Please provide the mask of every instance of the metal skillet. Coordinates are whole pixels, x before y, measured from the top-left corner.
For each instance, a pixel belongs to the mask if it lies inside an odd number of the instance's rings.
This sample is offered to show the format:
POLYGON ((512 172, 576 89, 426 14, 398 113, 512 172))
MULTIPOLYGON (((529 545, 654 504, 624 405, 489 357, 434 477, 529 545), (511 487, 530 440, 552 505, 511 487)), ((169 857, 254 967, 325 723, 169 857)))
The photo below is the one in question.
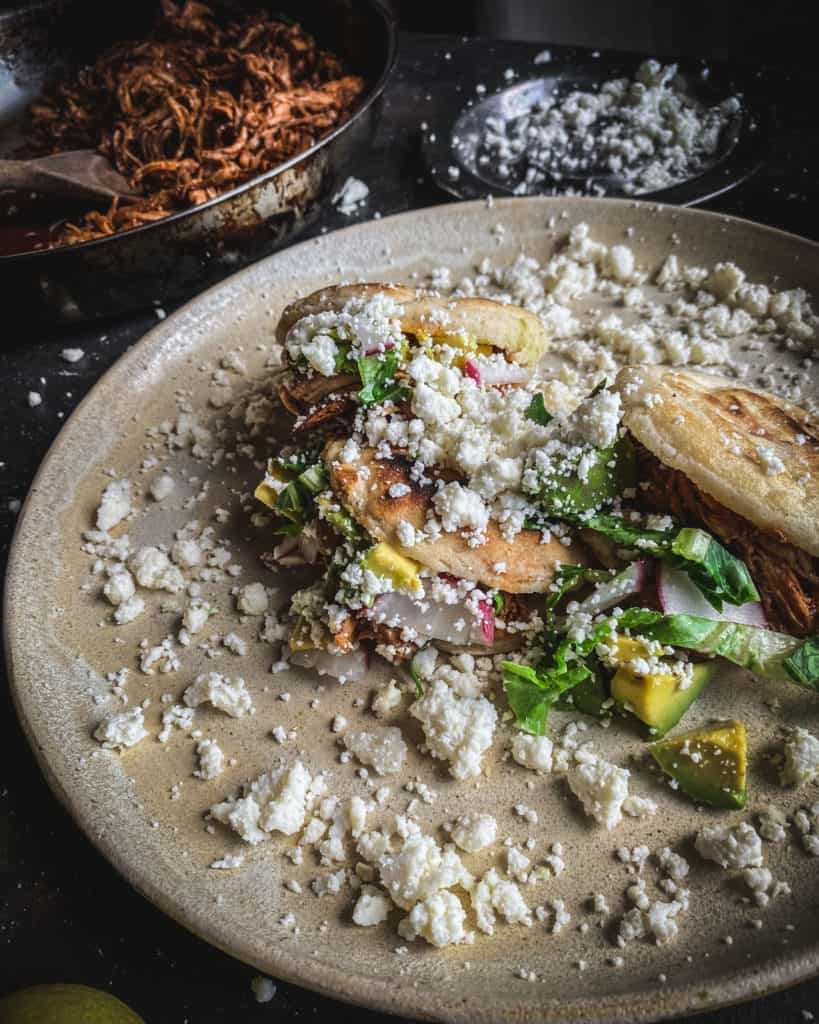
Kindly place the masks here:
MULTIPOLYGON (((185 298, 225 275, 226 269, 242 266, 287 244, 339 184, 346 157, 371 139, 377 116, 378 100, 395 59, 396 33, 394 21, 377 0, 267 0, 218 0, 213 5, 217 11, 234 14, 268 5, 272 13, 298 20, 326 48, 338 54, 350 70, 365 77, 366 88, 351 117, 310 148, 273 169, 209 201, 150 224, 85 243, 0 256, 0 306, 9 327, 30 327, 116 315, 185 298)), ((31 6, 0 12, 0 156, 10 156, 20 141, 20 125, 27 105, 44 84, 89 63, 116 39, 135 38, 148 31, 159 4, 110 5, 103 0, 44 0, 31 6)))

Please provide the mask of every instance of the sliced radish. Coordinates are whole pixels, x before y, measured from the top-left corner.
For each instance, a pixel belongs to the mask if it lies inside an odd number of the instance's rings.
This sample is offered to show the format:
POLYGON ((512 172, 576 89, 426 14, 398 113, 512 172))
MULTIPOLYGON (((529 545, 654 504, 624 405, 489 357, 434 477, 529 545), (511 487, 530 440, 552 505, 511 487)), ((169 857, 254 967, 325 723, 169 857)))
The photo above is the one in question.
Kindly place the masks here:
POLYGON ((576 606, 576 610, 593 615, 621 604, 627 598, 637 594, 646 588, 649 577, 649 564, 645 561, 638 561, 633 563, 620 573, 597 585, 594 591, 586 598, 576 606))
POLYGON ((495 386, 526 383, 532 374, 526 368, 510 362, 501 355, 488 356, 477 356, 467 361, 467 366, 471 363, 478 375, 478 382, 486 386, 495 386))
POLYGON ((491 646, 494 642, 495 636, 495 614, 493 605, 487 599, 481 599, 478 603, 478 609, 480 617, 480 627, 481 639, 485 642, 487 646, 491 646))
POLYGON ((466 375, 473 379, 477 385, 481 385, 482 381, 480 372, 477 366, 473 360, 469 359, 465 361, 464 368, 466 375))
POLYGON ((657 586, 659 600, 662 610, 668 614, 695 615, 715 621, 733 622, 757 627, 768 628, 768 624, 762 604, 758 602, 751 602, 738 606, 724 603, 721 613, 715 609, 683 570, 669 566, 663 562, 660 567, 657 586))
POLYGON ((287 536, 278 544, 274 548, 272 554, 272 561, 278 565, 285 567, 291 567, 300 566, 306 564, 306 560, 302 552, 299 537, 293 536, 287 536))
POLYGON ((491 627, 486 613, 482 611, 477 619, 463 601, 451 604, 425 599, 416 600, 410 595, 397 590, 377 597, 370 614, 372 622, 415 631, 417 638, 414 642, 422 644, 428 640, 440 640, 459 645, 474 643, 489 646, 494 636, 494 615, 492 611, 491 627))
POLYGON ((386 341, 379 341, 369 344, 365 349, 365 355, 368 356, 382 353, 383 352, 388 351, 395 347, 395 343, 390 340, 386 341))
POLYGON ((362 649, 337 654, 324 650, 312 649, 293 652, 289 659, 291 663, 298 666, 316 670, 321 675, 329 675, 343 682, 352 681, 357 681, 365 677, 368 667, 367 653, 362 649))

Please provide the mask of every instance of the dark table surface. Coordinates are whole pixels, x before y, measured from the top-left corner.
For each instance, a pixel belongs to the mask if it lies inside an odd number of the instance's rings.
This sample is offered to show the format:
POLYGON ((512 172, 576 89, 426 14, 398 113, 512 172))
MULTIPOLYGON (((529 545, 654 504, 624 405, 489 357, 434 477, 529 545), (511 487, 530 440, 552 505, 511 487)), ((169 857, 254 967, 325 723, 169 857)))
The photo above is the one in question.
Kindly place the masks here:
MULTIPOLYGON (((109 989, 137 1009, 147 1021, 201 1024, 277 1017, 281 1020, 332 1019, 372 1024, 389 1018, 334 1002, 287 984, 279 984, 273 1002, 257 1006, 249 987, 254 970, 203 943, 144 901, 97 853, 48 790, 7 700, 0 721, 0 993, 35 983, 70 981, 109 989)), ((157 321, 152 310, 123 320, 29 334, 4 330, 0 311, 0 562, 5 563, 19 505, 44 454, 66 418, 101 374, 157 321), (63 347, 82 347, 86 357, 73 365, 59 359, 63 347), (30 389, 42 393, 43 404, 32 410, 26 400, 30 389)), ((332 230, 355 221, 446 201, 425 171, 419 148, 421 122, 434 114, 437 84, 462 80, 485 69, 528 64, 540 46, 404 34, 398 64, 384 102, 381 125, 373 146, 357 156, 349 171, 365 180, 372 190, 368 205, 350 219, 330 209, 310 231, 332 230)), ((750 181, 706 205, 710 207, 819 239, 819 190, 814 101, 819 83, 819 70, 815 67, 750 69, 779 111, 764 166, 750 181)), ((743 1006, 696 1017, 699 1024, 801 1021, 819 1013, 819 980, 743 1006)))

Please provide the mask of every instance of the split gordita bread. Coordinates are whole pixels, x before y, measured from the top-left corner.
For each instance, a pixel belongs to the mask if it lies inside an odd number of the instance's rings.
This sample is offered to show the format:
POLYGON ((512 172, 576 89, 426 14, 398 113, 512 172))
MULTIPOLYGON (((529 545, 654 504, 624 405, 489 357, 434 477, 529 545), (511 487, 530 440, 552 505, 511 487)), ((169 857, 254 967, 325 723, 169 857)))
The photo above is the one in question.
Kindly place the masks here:
POLYGON ((541 320, 534 314, 520 307, 482 298, 446 298, 406 287, 374 283, 333 286, 321 289, 289 305, 283 312, 276 331, 276 339, 286 348, 291 329, 300 321, 325 313, 354 312, 357 303, 363 305, 380 295, 396 304, 391 314, 400 324, 401 331, 406 335, 436 337, 465 335, 505 353, 508 359, 524 366, 534 366, 548 349, 548 336, 541 320))
POLYGON ((774 626, 804 636, 819 628, 819 425, 806 411, 778 397, 731 380, 701 372, 646 366, 621 370, 615 384, 624 405, 623 423, 636 443, 645 496, 658 510, 670 512, 677 520, 701 523, 744 558, 750 569, 774 626))

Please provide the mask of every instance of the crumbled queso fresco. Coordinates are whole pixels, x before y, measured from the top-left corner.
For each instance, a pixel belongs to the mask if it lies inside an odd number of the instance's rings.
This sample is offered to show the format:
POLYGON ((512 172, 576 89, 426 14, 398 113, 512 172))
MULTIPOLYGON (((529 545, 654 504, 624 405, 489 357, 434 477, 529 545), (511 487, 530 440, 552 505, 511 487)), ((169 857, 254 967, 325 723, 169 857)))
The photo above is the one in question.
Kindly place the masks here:
MULTIPOLYGON (((674 832, 674 794, 642 761, 626 758, 610 743, 612 717, 591 723, 575 712, 557 712, 546 737, 517 731, 499 695, 500 662, 510 655, 478 656, 426 649, 414 681, 404 669, 392 669, 387 682, 373 665, 342 683, 289 665, 284 614, 292 584, 286 561, 275 572, 247 554, 246 534, 263 550, 271 520, 249 494, 250 481, 263 471, 276 412, 268 377, 281 366, 281 351, 266 342, 263 387, 250 388, 249 352, 202 369, 210 379, 210 410, 195 412, 185 391, 177 393, 178 415, 147 430, 142 465, 100 481, 99 502, 82 540, 90 571, 80 584, 103 634, 111 637, 111 665, 90 688, 90 748, 139 775, 141 757, 155 762, 171 751, 187 750, 187 771, 167 777, 168 820, 178 804, 196 808, 215 847, 202 867, 215 880, 239 876, 259 859, 270 858, 282 880, 281 915, 271 925, 271 941, 299 934, 299 906, 317 900, 337 927, 394 935, 398 963, 416 948, 481 945, 508 928, 543 932, 557 951, 568 936, 589 934, 588 966, 620 967, 634 944, 670 945, 684 930, 701 881, 716 878, 730 907, 739 884, 746 895, 738 913, 758 915, 791 897, 776 873, 785 851, 819 857, 819 805, 812 787, 819 772, 819 741, 806 727, 789 731, 779 746, 783 798, 794 808, 752 807, 682 835, 674 832), (608 869, 584 880, 586 900, 574 900, 581 842, 608 849, 608 869), (541 805, 544 793, 559 794, 567 815, 546 819, 541 805), (268 747, 260 761, 243 754, 246 740, 263 736, 268 747), (322 723, 321 752, 307 739, 308 722, 322 723)), ((439 489, 429 531, 467 530, 479 547, 491 521, 513 539, 526 516, 526 490, 565 459, 578 466, 589 443, 606 448, 617 435, 621 410, 609 391, 581 402, 579 397, 622 364, 706 365, 802 400, 805 375, 767 357, 773 346, 810 361, 817 323, 802 291, 773 292, 732 264, 692 268, 673 252, 658 269, 641 266, 638 247, 596 243, 585 225, 576 225, 543 265, 524 255, 505 267, 484 259, 472 275, 455 282, 454 293, 504 298, 536 312, 552 332, 553 379, 544 388, 571 441, 555 443, 555 430, 526 419, 527 386, 481 394, 446 365, 419 354, 408 369, 416 386, 410 417, 362 410, 349 447, 399 445, 413 451, 419 474, 434 466, 457 464, 465 480, 439 489), (737 345, 761 354, 758 364, 735 358, 737 345)), ((318 375, 334 366, 333 341, 317 323, 293 340, 318 375)), ((536 964, 517 967, 516 977, 539 980, 536 964)), ((379 331, 391 331, 389 305, 381 305, 379 331)), ((643 89, 670 88, 665 78, 643 89)))
POLYGON ((725 132, 741 108, 739 97, 729 97, 713 107, 703 106, 689 95, 675 65, 664 66, 654 60, 643 61, 633 79, 619 78, 604 82, 596 91, 556 90, 521 114, 506 119, 488 116, 481 137, 461 139, 460 146, 474 151, 478 169, 491 169, 491 175, 505 181, 515 194, 604 194, 611 192, 632 195, 660 190, 700 174, 716 157, 725 142, 725 132))

